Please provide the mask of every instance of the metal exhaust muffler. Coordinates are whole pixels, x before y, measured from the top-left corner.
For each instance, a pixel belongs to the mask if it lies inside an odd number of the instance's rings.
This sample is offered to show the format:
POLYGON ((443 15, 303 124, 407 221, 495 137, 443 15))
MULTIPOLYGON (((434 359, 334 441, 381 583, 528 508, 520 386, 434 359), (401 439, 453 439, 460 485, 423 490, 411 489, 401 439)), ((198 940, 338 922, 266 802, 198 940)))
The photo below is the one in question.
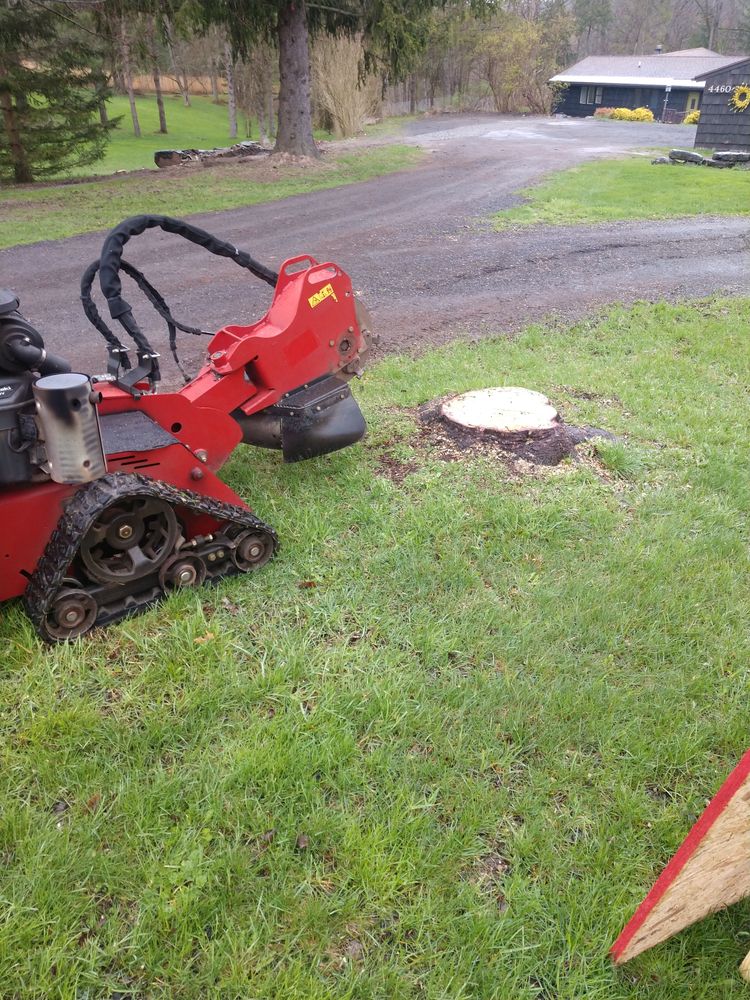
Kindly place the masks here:
POLYGON ((45 450, 49 475, 56 482, 66 484, 80 484, 92 481, 104 475, 107 470, 96 403, 98 398, 87 375, 76 373, 50 375, 40 378, 33 385, 39 431, 45 450))

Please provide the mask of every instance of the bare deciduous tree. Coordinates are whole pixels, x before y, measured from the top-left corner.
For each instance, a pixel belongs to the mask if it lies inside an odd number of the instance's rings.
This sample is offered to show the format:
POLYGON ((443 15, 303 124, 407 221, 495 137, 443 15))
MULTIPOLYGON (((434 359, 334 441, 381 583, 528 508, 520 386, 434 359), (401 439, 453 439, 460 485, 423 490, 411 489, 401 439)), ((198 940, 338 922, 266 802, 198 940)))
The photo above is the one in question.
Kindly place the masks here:
POLYGON ((260 141, 265 144, 272 142, 275 134, 274 95, 275 75, 278 57, 274 48, 269 42, 258 42, 249 49, 245 58, 239 62, 236 68, 235 81, 238 104, 244 114, 250 136, 251 123, 254 118, 257 122, 260 141))
POLYGON ((151 68, 159 119, 159 133, 167 134, 167 124, 161 84, 161 74, 159 63, 155 21, 153 14, 149 13, 146 17, 146 30, 145 41, 151 68))
POLYGON ((141 131, 135 99, 131 57, 131 43, 126 16, 123 11, 120 15, 120 30, 119 35, 121 68, 129 102, 134 135, 140 137, 141 131))
POLYGON ((224 62, 225 76, 227 87, 229 126, 229 132, 230 138, 237 138, 237 110, 234 81, 234 61, 230 43, 227 39, 224 48, 224 62))

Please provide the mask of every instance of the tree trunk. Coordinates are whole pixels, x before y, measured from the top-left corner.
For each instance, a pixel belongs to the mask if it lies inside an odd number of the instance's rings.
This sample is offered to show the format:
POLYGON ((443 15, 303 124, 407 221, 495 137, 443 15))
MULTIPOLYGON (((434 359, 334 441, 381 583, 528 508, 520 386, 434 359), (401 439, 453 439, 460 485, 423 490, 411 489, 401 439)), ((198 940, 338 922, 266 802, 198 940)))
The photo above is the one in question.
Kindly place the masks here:
POLYGON ((171 22, 167 17, 164 17, 164 24, 166 40, 172 68, 174 75, 180 89, 183 100, 183 104, 187 107, 191 106, 190 98, 189 83, 187 74, 181 70, 176 56, 174 44, 174 34, 171 22))
POLYGON ((257 94, 255 106, 254 110, 258 121, 259 137, 259 141, 264 145, 269 145, 272 137, 272 94, 271 97, 271 106, 269 110, 268 101, 268 92, 271 90, 267 80, 263 80, 263 85, 257 94))
POLYGON ((113 89, 115 93, 120 96, 124 96, 127 92, 123 74, 119 66, 112 69, 112 75, 113 89))
POLYGON ((268 136, 269 140, 273 140, 275 136, 274 102, 272 83, 269 80, 267 99, 267 114, 268 136))
POLYGON ((105 100, 101 100, 98 106, 100 121, 102 125, 107 125, 109 121, 108 117, 108 113, 105 100))
POLYGON ((120 30, 120 54, 122 62, 123 75, 129 101, 134 133, 136 137, 141 138, 141 131, 137 111, 132 76, 132 72, 130 58, 130 44, 127 31, 125 16, 121 16, 120 30))
POLYGON ((23 144, 17 115, 11 95, 8 91, 0 91, 0 106, 3 123, 8 140, 14 172, 14 179, 16 183, 33 183, 33 176, 27 154, 23 144))
POLYGON ((416 74, 412 74, 410 79, 409 96, 409 113, 414 114, 417 109, 417 81, 416 74))
POLYGON ((226 75, 228 104, 229 126, 229 134, 232 139, 237 138, 237 119, 236 98, 234 82, 234 65, 230 41, 226 41, 224 47, 225 77, 226 75))
POLYGON ((316 158, 320 155, 313 137, 312 124, 310 82, 310 65, 307 20, 304 0, 290 0, 280 8, 278 16, 278 31, 280 82, 278 120, 278 128, 275 151, 316 158))
POLYGON ((152 74, 154 83, 156 100, 157 104, 159 121, 159 133, 164 134, 168 133, 164 103, 161 86, 160 72, 157 64, 154 61, 152 74))
POLYGON ((720 0, 713 5, 713 9, 709 10, 709 29, 708 48, 713 49, 716 42, 716 38, 722 14, 723 2, 720 0))
POLYGON ((147 41, 149 54, 152 65, 152 76, 154 84, 156 100, 158 109, 159 125, 159 133, 163 134, 167 134, 167 124, 163 99, 156 41, 156 36, 153 15, 148 15, 147 22, 147 41))
POLYGON ((212 57, 210 67, 210 80, 212 99, 212 103, 217 105, 221 103, 220 99, 218 79, 218 72, 216 62, 212 57))

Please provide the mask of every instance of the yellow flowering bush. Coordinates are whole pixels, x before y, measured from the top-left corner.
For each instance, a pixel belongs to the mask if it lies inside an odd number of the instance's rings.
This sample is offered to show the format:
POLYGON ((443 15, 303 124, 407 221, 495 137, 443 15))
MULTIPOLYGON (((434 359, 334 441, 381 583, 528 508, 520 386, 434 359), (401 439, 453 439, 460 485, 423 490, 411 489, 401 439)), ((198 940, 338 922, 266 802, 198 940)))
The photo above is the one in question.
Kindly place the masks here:
POLYGON ((691 111, 686 114, 683 120, 683 124, 690 125, 694 125, 699 123, 700 117, 700 111, 696 109, 691 111))
POLYGON ((647 108, 642 107, 637 109, 619 108, 613 109, 610 117, 616 120, 631 121, 650 122, 654 122, 654 114, 647 108))

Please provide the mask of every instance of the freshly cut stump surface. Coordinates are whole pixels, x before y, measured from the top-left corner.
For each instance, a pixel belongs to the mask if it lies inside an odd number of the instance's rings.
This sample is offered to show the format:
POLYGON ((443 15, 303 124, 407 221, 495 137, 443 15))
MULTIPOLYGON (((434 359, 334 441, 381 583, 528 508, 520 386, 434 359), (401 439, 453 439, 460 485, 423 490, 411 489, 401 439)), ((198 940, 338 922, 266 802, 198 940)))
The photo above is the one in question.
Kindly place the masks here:
POLYGON ((468 443, 471 438, 489 437, 503 448, 519 456, 541 464, 555 465, 574 450, 575 443, 549 399, 543 393, 519 387, 494 387, 468 392, 443 402, 440 408, 440 414, 445 424, 468 443))
POLYGON ((468 429, 489 430, 501 434, 551 430, 559 424, 559 415, 546 396, 539 392, 517 387, 505 387, 471 391, 446 401, 442 406, 442 415, 448 420, 468 429))

